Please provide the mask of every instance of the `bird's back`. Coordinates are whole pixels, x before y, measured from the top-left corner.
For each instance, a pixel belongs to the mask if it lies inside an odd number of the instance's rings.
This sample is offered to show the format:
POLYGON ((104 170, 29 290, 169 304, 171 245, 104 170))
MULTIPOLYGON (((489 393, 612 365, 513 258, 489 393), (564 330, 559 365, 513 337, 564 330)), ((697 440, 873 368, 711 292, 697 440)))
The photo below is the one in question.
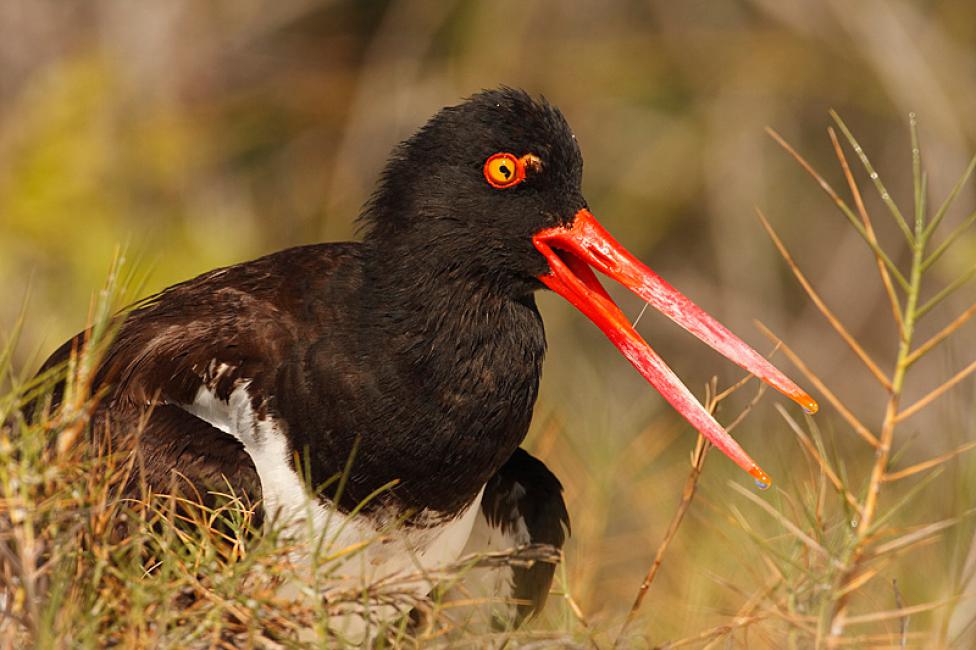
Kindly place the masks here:
MULTIPOLYGON (((225 488, 225 480, 256 501, 261 495, 253 464, 239 440, 199 419, 189 409, 202 389, 210 390, 217 398, 226 401, 241 382, 247 382, 259 414, 273 407, 269 397, 278 393, 282 367, 310 343, 307 332, 339 326, 339 305, 328 302, 331 294, 355 292, 360 276, 358 243, 339 243, 294 247, 248 262, 217 269, 170 287, 143 300, 118 317, 119 327, 98 366, 92 389, 103 393, 92 418, 95 429, 110 430, 114 449, 130 449, 138 432, 142 455, 140 481, 147 481, 156 492, 166 492, 176 475, 194 479, 196 491, 225 488)), ((85 332, 64 343, 41 367, 41 373, 64 363, 84 341, 85 332)), ((55 386, 52 408, 58 407, 63 391, 63 381, 55 386)))

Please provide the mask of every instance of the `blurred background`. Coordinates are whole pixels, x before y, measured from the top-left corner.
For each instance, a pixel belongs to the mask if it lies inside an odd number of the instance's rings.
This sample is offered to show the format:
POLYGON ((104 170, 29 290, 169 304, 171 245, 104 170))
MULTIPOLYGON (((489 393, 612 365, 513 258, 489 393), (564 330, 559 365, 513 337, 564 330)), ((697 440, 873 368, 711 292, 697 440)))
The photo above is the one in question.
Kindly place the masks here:
MULTIPOLYGON (((593 212, 630 250, 757 348, 772 349, 751 321, 758 318, 791 345, 853 410, 876 422, 885 396, 804 297, 755 218, 761 206, 829 305, 887 371, 897 340, 871 255, 827 197, 763 130, 771 125, 801 152, 839 189, 846 188, 826 133, 831 107, 844 117, 907 214, 911 211, 911 153, 907 114, 917 112, 931 200, 937 206, 961 174, 976 146, 976 3, 875 0, 626 1, 622 2, 229 0, 142 2, 119 0, 5 0, 0 8, 0 333, 11 332, 26 300, 26 321, 16 359, 27 374, 63 340, 83 327, 92 295, 104 282, 115 248, 126 244, 130 262, 149 275, 143 293, 290 245, 355 237, 354 221, 392 147, 439 109, 481 89, 506 84, 544 95, 563 110, 578 135, 586 161, 584 189, 593 212)), ((561 300, 540 296, 551 346, 535 423, 527 444, 564 479, 575 532, 563 579, 590 625, 616 625, 627 610, 679 499, 695 437, 590 323, 561 300)), ((750 486, 750 479, 717 454, 708 462, 700 493, 642 610, 655 643, 723 623, 738 606, 761 567, 750 538, 730 526, 730 509, 740 509, 761 531, 766 515, 728 489, 728 480, 750 486)), ((793 437, 767 397, 737 431, 737 436, 787 493, 807 489, 796 469, 804 463, 793 437)), ((943 452, 973 437, 973 383, 967 381, 902 431, 914 438, 905 463, 943 452)), ((650 310, 639 329, 698 395, 713 374, 724 385, 738 378, 736 369, 650 310)), ((968 523, 947 534, 922 575, 907 570, 897 575, 914 603, 939 598, 958 577, 973 535, 968 523)), ((976 328, 971 326, 925 361, 906 390, 911 401, 975 358, 976 328)), ((951 491, 934 483, 924 504, 932 520, 972 507, 973 466, 955 464, 951 491)), ((853 473, 872 456, 827 408, 817 422, 853 473)), ((899 251, 899 236, 862 170, 851 157, 882 242, 899 251)), ((976 236, 969 235, 936 268, 942 284, 968 269, 976 255, 976 236)), ((963 288, 920 327, 924 338, 973 301, 974 290, 963 288)), ((953 226, 975 207, 973 187, 965 187, 946 224, 953 226)), ((752 397, 751 388, 732 398, 718 417, 726 421, 752 397)), ((635 318, 641 303, 614 286, 612 293, 635 318)))

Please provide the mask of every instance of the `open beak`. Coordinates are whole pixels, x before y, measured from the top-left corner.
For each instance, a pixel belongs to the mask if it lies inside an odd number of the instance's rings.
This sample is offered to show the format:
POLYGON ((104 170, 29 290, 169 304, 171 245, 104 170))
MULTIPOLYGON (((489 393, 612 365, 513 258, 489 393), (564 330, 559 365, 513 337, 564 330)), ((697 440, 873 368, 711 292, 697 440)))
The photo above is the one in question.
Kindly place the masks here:
POLYGON ((699 307, 634 257, 605 230, 588 210, 581 209, 570 226, 545 229, 533 237, 533 244, 547 259, 551 271, 538 279, 566 299, 593 321, 632 364, 690 424, 737 464, 752 475, 759 482, 769 486, 769 477, 696 399, 684 384, 636 331, 596 278, 590 266, 616 280, 708 345, 799 404, 809 413, 817 412, 819 406, 811 397, 764 358, 699 307))

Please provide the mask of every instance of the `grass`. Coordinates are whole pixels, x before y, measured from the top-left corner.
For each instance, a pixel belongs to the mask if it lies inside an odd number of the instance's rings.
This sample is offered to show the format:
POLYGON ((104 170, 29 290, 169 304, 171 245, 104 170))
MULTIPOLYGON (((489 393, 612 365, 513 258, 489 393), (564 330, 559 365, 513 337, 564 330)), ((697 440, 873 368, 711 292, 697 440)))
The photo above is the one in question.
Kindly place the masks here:
MULTIPOLYGON (((933 215, 927 205, 927 176, 923 168, 914 113, 910 116, 913 192, 913 228, 899 209, 859 143, 838 114, 832 113, 833 120, 862 164, 911 254, 908 272, 903 274, 879 245, 874 228, 836 132, 832 127, 828 132, 855 205, 854 210, 793 150, 776 133, 772 134, 816 180, 860 234, 875 257, 881 283, 890 302, 893 324, 898 334, 892 370, 885 374, 827 307, 804 276, 765 217, 758 213, 763 225, 799 282, 833 329, 887 393, 873 426, 854 415, 838 396, 828 391, 823 394, 865 443, 874 459, 866 478, 839 481, 837 468, 823 453, 811 453, 822 476, 830 478, 845 519, 851 517, 853 531, 842 536, 838 545, 821 553, 829 562, 817 568, 819 580, 828 577, 831 588, 817 598, 816 641, 832 648, 842 645, 849 627, 896 620, 901 622, 887 641, 905 646, 908 639, 908 619, 912 614, 954 605, 957 593, 941 602, 905 606, 894 582, 889 585, 897 607, 884 611, 852 616, 850 612, 860 594, 885 573, 886 564, 901 560, 903 552, 927 543, 948 528, 967 520, 970 510, 940 521, 912 521, 908 532, 893 522, 900 508, 911 503, 911 498, 882 508, 882 492, 893 483, 921 475, 936 478, 941 465, 974 448, 970 444, 895 472, 891 463, 897 452, 895 435, 904 422, 927 407, 976 370, 973 362, 909 405, 903 407, 903 396, 911 367, 945 341, 972 317, 974 310, 969 308, 924 342, 916 341, 916 326, 932 309, 971 278, 976 267, 940 288, 926 301, 922 297, 927 272, 963 231, 953 231, 932 249, 934 237, 960 188, 968 181, 976 164, 975 156, 954 188, 933 215)), ((812 426, 805 432, 783 411, 792 428, 808 443, 805 447, 812 452, 811 438, 821 450, 824 444, 812 426)), ((824 384, 785 344, 783 349, 812 383, 824 384)), ((940 646, 949 643, 944 631, 937 639, 940 646)), ((769 337, 781 343, 772 332, 764 328, 769 337)), ((816 533, 830 528, 822 525, 816 533)))
MULTIPOLYGON (((628 565, 626 586, 610 591, 580 570, 586 558, 572 550, 606 537, 608 524, 594 519, 600 513, 570 508, 584 522, 558 576, 547 613, 522 631, 493 634, 458 629, 455 605, 439 599, 423 607, 424 625, 410 629, 404 617, 387 627, 380 644, 422 647, 504 645, 511 647, 964 647, 975 632, 966 550, 972 539, 972 502, 967 495, 972 431, 959 432, 959 446, 922 458, 910 445, 928 433, 910 424, 976 373, 976 362, 946 371, 942 379, 908 400, 916 369, 976 316, 976 305, 948 316, 940 306, 976 274, 976 267, 940 284, 940 262, 976 220, 975 212, 944 233, 947 214, 976 166, 975 157, 948 196, 932 211, 914 116, 910 119, 912 205, 900 207, 846 124, 835 113, 828 134, 846 188, 843 195, 776 132, 770 134, 816 183, 863 241, 877 273, 877 290, 888 304, 886 325, 895 333, 891 350, 857 339, 825 301, 764 213, 757 215, 786 266, 823 318, 823 336, 839 336, 882 398, 869 408, 856 407, 818 375, 816 359, 805 359, 770 328, 760 325, 778 352, 796 367, 826 406, 817 417, 799 417, 777 405, 780 426, 792 432, 801 461, 788 480, 761 495, 704 471, 709 446, 699 437, 683 475, 681 492, 671 518, 640 533, 660 540, 642 566, 628 565), (690 565, 709 576, 712 625, 692 627, 666 621, 682 610, 679 602, 662 611, 675 582, 661 578, 690 565), (885 217, 883 224, 872 218, 848 151, 867 177, 885 217), (709 553, 694 557, 689 527, 708 534, 709 553), (723 558, 717 547, 724 546, 741 557, 723 558)), ((420 579, 448 583, 476 563, 553 561, 544 549, 520 549, 512 554, 467 558, 438 575, 406 576, 369 589, 336 587, 335 562, 363 549, 313 546, 313 571, 291 559, 307 540, 288 537, 273 525, 256 531, 251 506, 228 489, 220 506, 209 510, 168 495, 147 494, 140 501, 120 501, 117 494, 137 459, 81 442, 89 439, 88 419, 99 396, 91 394, 90 375, 111 336, 110 318, 133 283, 117 269, 91 308, 89 341, 68 364, 65 407, 31 424, 20 413, 26 401, 50 389, 51 376, 28 381, 10 366, 18 331, 7 337, 0 355, 0 423, 0 594, 0 647, 315 647, 331 640, 325 625, 329 613, 370 600, 406 604, 406 585, 420 579), (295 587, 315 593, 331 588, 330 601, 294 597, 295 587)), ((533 445, 566 466, 572 444, 555 446, 565 429, 554 415, 536 430, 533 445)), ((706 389, 706 404, 715 412, 745 384, 746 379, 721 392, 713 380, 706 389)), ((748 417, 764 393, 759 389, 726 424, 731 430, 748 417)), ((569 473, 570 496, 599 488, 569 473)))

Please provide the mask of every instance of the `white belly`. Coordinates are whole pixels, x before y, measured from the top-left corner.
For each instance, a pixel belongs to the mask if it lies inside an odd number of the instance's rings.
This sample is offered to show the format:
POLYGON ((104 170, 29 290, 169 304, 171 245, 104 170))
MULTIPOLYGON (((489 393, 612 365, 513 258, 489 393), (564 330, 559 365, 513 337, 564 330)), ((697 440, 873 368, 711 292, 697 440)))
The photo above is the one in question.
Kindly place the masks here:
MULTIPOLYGON (((396 514, 345 515, 308 494, 291 461, 293 452, 286 437, 270 418, 262 420, 255 417, 245 382, 232 391, 228 403, 218 399, 211 390, 201 387, 193 403, 182 408, 240 440, 253 461, 261 483, 266 520, 298 544, 297 561, 328 567, 328 584, 322 594, 332 602, 345 600, 344 595, 351 594, 353 601, 360 600, 363 588, 382 582, 399 593, 412 592, 417 599, 427 596, 433 585, 424 574, 450 564, 459 558, 469 538, 480 507, 483 489, 463 512, 454 518, 425 527, 398 525, 396 514)), ((357 605, 337 627, 344 630, 350 641, 366 633, 368 626, 362 619, 362 607, 357 605)), ((370 609, 370 618, 391 618, 403 612, 397 606, 370 609)), ((425 514, 421 511, 413 520, 422 522, 425 514)))

